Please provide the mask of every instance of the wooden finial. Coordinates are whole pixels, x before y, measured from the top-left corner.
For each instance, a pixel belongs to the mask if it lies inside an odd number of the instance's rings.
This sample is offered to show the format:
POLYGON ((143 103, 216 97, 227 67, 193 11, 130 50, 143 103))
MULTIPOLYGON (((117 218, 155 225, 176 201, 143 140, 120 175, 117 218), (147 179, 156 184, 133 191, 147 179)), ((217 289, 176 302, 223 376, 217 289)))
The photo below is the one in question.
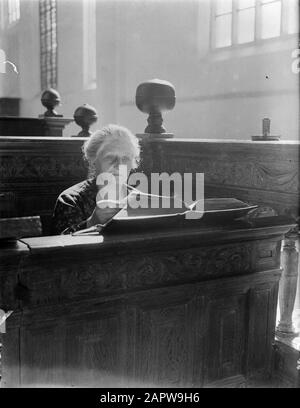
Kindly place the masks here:
POLYGON ((55 90, 51 88, 46 90, 42 93, 41 100, 42 105, 47 108, 47 111, 42 115, 39 116, 42 117, 62 117, 63 115, 58 114, 54 109, 56 106, 60 104, 61 100, 59 93, 55 90))
POLYGON ((75 111, 74 113, 74 117, 75 123, 81 127, 82 129, 77 135, 77 137, 88 137, 92 134, 89 130, 90 126, 98 120, 98 116, 97 112, 95 108, 88 104, 82 104, 84 105, 78 107, 75 111))
POLYGON ((163 123, 162 112, 165 111, 174 109, 176 99, 175 94, 175 88, 170 82, 157 79, 152 79, 141 84, 137 87, 136 94, 136 107, 143 112, 149 114, 148 120, 148 125, 145 130, 145 133, 156 134, 161 134, 166 133, 166 130, 162 124, 163 123))

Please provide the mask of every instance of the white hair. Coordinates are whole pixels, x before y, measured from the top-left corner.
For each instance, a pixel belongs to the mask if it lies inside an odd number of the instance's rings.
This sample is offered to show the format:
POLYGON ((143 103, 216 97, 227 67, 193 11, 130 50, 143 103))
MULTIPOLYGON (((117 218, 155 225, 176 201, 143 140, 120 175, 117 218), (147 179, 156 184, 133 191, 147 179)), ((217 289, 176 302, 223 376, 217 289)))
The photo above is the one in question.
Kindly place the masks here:
POLYGON ((84 157, 87 161, 89 165, 89 175, 92 176, 95 174, 95 162, 100 152, 111 143, 115 143, 117 141, 123 141, 127 140, 132 149, 133 159, 134 157, 134 163, 133 168, 137 168, 140 154, 140 149, 139 142, 137 138, 131 131, 124 127, 118 125, 110 124, 101 129, 94 132, 84 144, 82 148, 84 157))

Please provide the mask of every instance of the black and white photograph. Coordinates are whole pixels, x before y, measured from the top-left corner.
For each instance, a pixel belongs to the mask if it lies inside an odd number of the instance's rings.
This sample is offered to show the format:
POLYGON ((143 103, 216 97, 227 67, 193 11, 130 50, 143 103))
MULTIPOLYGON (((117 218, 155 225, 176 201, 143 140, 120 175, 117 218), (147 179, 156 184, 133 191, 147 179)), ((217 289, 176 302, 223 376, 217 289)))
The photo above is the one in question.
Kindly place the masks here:
POLYGON ((201 408, 204 389, 243 388, 300 389, 300 292, 299 175, 300 141, 299 81, 300 65, 299 0, 0 0, 0 400, 9 389, 34 388, 32 402, 37 389, 93 389, 94 403, 84 402, 87 408, 116 403, 122 405, 177 403, 195 403, 201 408))

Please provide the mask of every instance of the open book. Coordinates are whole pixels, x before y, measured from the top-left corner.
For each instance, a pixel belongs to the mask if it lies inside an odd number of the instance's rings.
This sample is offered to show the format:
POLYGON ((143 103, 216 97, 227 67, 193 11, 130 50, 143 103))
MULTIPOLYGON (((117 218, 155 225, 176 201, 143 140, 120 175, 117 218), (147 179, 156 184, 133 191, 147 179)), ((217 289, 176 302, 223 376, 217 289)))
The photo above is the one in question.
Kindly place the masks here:
POLYGON ((187 225, 192 222, 197 223, 203 221, 207 222, 216 220, 220 222, 229 221, 245 216, 248 212, 256 208, 256 205, 250 205, 234 198, 214 198, 199 200, 188 205, 175 196, 160 196, 144 193, 134 189, 126 198, 123 202, 114 203, 118 205, 119 211, 103 224, 98 224, 89 228, 75 232, 73 235, 81 235, 106 231, 114 231, 119 232, 123 231, 142 230, 150 228, 162 228, 175 227, 187 225))

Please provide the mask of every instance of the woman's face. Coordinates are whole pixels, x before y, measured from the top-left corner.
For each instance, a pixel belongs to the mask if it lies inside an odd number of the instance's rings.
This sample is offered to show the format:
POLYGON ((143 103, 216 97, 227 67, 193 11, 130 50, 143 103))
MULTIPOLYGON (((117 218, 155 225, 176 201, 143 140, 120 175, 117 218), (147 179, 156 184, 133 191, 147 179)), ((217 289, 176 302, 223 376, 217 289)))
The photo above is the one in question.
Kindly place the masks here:
MULTIPOLYGON (((108 173, 112 174, 117 178, 120 174, 120 165, 126 166, 127 176, 128 177, 130 172, 133 168, 135 159, 133 151, 133 148, 131 143, 125 139, 124 141, 117 140, 110 143, 107 143, 104 147, 99 153, 95 163, 97 175, 104 173, 108 173)), ((124 166, 123 169, 124 172, 124 166)))

